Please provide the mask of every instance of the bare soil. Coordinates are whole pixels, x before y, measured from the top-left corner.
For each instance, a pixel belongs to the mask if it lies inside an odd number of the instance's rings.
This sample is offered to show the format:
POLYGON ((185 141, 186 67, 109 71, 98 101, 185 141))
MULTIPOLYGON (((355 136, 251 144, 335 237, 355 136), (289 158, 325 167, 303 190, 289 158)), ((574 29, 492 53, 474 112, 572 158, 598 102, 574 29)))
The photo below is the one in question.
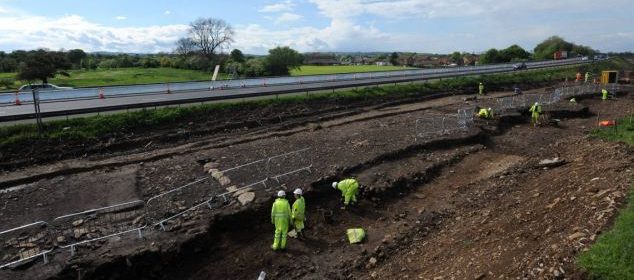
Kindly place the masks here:
MULTIPOLYGON (((473 103, 458 95, 391 105, 352 106, 336 113, 317 109, 305 112, 307 119, 293 119, 250 129, 239 129, 219 135, 202 135, 168 145, 62 160, 25 167, 6 173, 0 181, 5 191, 0 194, 0 222, 2 230, 29 221, 48 220, 63 214, 138 199, 145 200, 159 193, 188 183, 206 174, 203 164, 213 162, 224 169, 274 155, 309 147, 308 159, 313 163, 312 173, 288 178, 280 185, 254 187, 255 201, 244 206, 235 201, 211 211, 202 209, 168 224, 166 233, 157 227, 147 231, 141 240, 132 234, 78 248, 75 257, 64 249, 51 256, 48 265, 38 261, 10 270, 0 270, 0 278, 13 279, 211 279, 255 279, 261 270, 268 273, 267 279, 578 279, 585 275, 575 263, 576 255, 594 242, 598 234, 607 229, 623 203, 632 183, 634 151, 623 144, 607 142, 587 136, 595 126, 597 112, 605 119, 623 116, 634 107, 632 95, 624 94, 617 100, 602 102, 598 97, 579 99, 579 105, 561 104, 548 107, 551 118, 560 120, 557 125, 531 127, 527 112, 507 112, 492 121, 477 121, 475 127, 467 131, 422 139, 415 137, 414 122, 421 116, 451 113, 473 103), (269 216, 274 193, 281 188, 291 189, 302 187, 306 194, 308 217, 305 240, 289 239, 288 249, 283 252, 270 251, 273 231, 269 216), (365 186, 358 206, 343 211, 339 193, 330 188, 331 181, 355 176, 365 186), (349 245, 344 230, 352 227, 363 227, 369 236, 362 245, 349 245), (543 168, 538 161, 555 157, 565 159, 565 165, 543 168)), ((177 200, 196 201, 198 193, 183 193, 177 200)), ((495 93, 477 104, 493 104, 492 98, 510 93, 495 93)), ((230 177, 235 183, 247 181, 248 174, 230 177)))

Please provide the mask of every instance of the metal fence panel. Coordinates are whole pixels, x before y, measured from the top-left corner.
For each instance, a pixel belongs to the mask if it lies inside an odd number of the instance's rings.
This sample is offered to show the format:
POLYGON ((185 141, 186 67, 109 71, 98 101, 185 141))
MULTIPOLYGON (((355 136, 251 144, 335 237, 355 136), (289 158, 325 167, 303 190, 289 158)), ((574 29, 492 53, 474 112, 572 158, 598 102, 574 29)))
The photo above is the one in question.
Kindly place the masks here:
POLYGON ((299 150, 268 158, 267 161, 267 174, 270 179, 278 184, 283 184, 293 180, 298 176, 302 176, 311 172, 312 164, 312 159, 309 148, 299 150))
POLYGON ((0 248, 2 248, 0 255, 0 268, 8 267, 30 260, 38 258, 42 256, 45 262, 47 262, 47 256, 52 250, 53 246, 53 237, 47 223, 41 221, 0 232, 0 248))
POLYGON ((148 199, 145 208, 146 217, 149 223, 155 223, 166 218, 177 214, 183 211, 208 200, 215 196, 218 193, 222 192, 222 188, 218 181, 210 178, 204 178, 160 194, 148 199))
POLYGON ((70 244, 85 243, 108 236, 116 235, 145 225, 144 215, 145 213, 143 201, 138 200, 101 208, 89 210, 62 216, 56 218, 51 222, 54 229, 55 238, 59 245, 66 246, 70 244))

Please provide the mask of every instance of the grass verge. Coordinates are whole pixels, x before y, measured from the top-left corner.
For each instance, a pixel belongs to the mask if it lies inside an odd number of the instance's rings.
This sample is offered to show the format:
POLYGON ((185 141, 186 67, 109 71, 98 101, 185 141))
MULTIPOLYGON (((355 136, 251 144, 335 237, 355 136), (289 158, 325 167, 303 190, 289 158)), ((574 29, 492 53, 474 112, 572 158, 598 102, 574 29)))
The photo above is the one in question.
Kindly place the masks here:
POLYGON ((45 122, 43 135, 39 138, 36 126, 32 124, 25 124, 13 126, 0 127, 0 150, 4 149, 9 150, 18 149, 24 145, 64 143, 64 141, 83 141, 111 137, 150 130, 156 130, 177 125, 198 119, 202 116, 211 116, 215 113, 228 113, 233 110, 252 110, 267 106, 282 106, 335 98, 339 102, 346 102, 358 100, 365 100, 387 96, 398 98, 408 97, 438 92, 457 91, 471 92, 476 93, 478 82, 483 81, 488 91, 507 89, 516 84, 544 84, 574 76, 577 71, 587 71, 590 66, 605 69, 615 67, 614 61, 610 60, 599 64, 565 68, 480 76, 462 77, 426 83, 395 85, 362 88, 357 90, 347 90, 330 93, 290 96, 238 103, 232 102, 208 104, 178 108, 165 108, 102 116, 95 116, 45 122))
MULTIPOLYGON (((587 251, 583 253, 579 256, 578 262, 588 273, 589 279, 603 279, 607 280, 634 279, 634 185, 629 195, 627 207, 620 212, 611 230, 600 236, 596 243, 587 251)), ((633 120, 634 116, 632 116, 618 120, 620 124, 617 130, 609 129, 603 129, 594 131, 595 135, 611 141, 619 141, 627 143, 634 146, 634 124, 633 120)))

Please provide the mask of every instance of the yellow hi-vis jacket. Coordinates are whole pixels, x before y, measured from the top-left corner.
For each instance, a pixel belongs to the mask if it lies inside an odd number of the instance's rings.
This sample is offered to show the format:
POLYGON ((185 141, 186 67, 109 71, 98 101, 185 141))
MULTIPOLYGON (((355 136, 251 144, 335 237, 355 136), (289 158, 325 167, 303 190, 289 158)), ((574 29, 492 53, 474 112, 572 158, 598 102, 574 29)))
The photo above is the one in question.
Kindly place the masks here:
POLYGON ((271 223, 275 224, 276 228, 280 227, 284 227, 288 228, 291 216, 291 211, 289 201, 284 198, 277 198, 273 204, 271 212, 271 223))
POLYGON ((303 196, 301 196, 297 199, 296 199, 292 206, 292 220, 299 220, 303 221, 305 218, 305 201, 303 196))
POLYGON ((359 189, 359 185, 357 181, 354 179, 346 179, 341 181, 337 184, 337 188, 342 192, 342 196, 344 197, 344 204, 348 206, 350 202, 356 202, 356 193, 357 195, 359 189))

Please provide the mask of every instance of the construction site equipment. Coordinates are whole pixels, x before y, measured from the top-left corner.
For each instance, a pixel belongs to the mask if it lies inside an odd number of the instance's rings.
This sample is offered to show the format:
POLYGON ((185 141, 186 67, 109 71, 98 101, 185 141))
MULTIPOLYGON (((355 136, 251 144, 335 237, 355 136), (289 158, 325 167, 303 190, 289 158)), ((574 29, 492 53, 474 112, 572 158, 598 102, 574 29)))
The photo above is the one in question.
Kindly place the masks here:
POLYGON ((604 120, 599 122, 599 126, 606 127, 614 126, 616 125, 616 121, 614 120, 604 120))
POLYGON ((602 71, 601 78, 601 84, 612 84, 617 83, 619 74, 618 71, 610 70, 608 71, 602 71))
POLYGON ((351 244, 355 244, 360 243, 364 240, 366 235, 364 229, 360 228, 354 228, 352 229, 347 229, 347 236, 350 243, 351 244))

